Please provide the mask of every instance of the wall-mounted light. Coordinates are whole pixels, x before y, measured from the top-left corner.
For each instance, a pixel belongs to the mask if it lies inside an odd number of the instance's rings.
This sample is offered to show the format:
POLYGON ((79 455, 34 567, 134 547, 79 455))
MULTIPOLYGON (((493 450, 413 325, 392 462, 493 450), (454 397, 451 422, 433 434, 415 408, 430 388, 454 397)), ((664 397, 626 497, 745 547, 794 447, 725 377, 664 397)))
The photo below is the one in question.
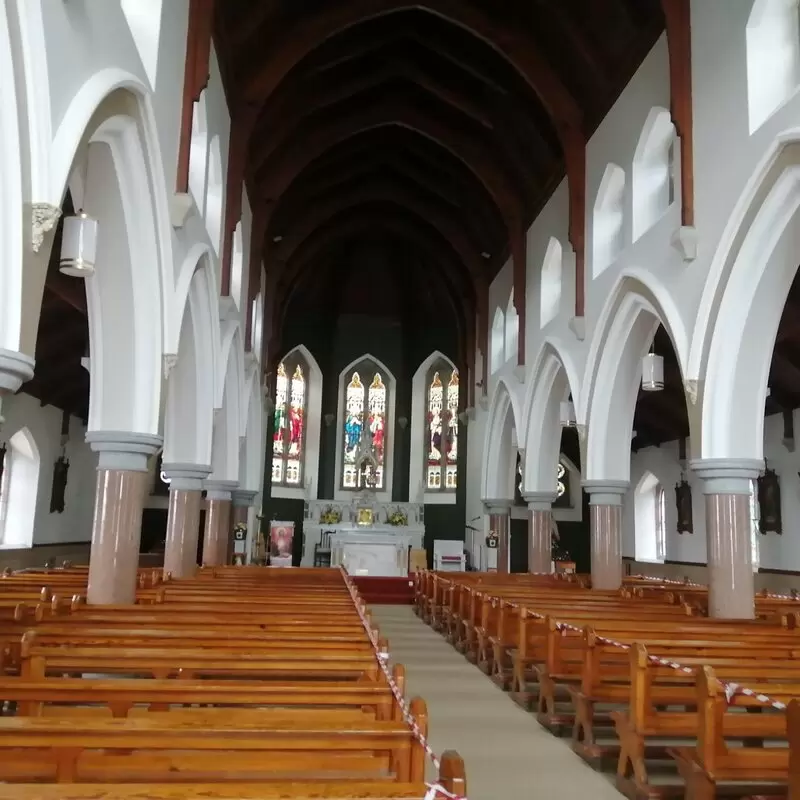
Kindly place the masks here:
POLYGON ((664 358, 650 351, 642 360, 642 389, 649 392, 662 391, 664 388, 664 358))
POLYGON ((85 278, 94 274, 95 264, 98 222, 80 209, 77 215, 65 217, 63 223, 61 252, 59 268, 61 273, 72 277, 85 278))
POLYGON ((398 425, 399 425, 401 429, 405 430, 407 428, 408 424, 409 421, 407 417, 403 416, 399 418, 398 419, 398 425))
POLYGON ((333 422, 336 416, 332 413, 326 413, 323 418, 325 423, 326 427, 330 427, 330 426, 333 422))
POLYGON ((283 236, 281 235, 277 235, 273 237, 273 242, 275 243, 279 243, 283 240, 283 236))
POLYGON ((458 415, 458 419, 460 424, 464 426, 468 426, 469 418, 467 411, 461 411, 458 415))

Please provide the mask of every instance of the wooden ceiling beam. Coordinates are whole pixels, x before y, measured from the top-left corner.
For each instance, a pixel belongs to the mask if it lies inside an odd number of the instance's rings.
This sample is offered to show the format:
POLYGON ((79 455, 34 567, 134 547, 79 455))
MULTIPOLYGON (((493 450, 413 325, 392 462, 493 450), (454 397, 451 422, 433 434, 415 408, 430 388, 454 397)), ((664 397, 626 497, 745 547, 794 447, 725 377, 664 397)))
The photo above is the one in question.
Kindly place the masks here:
POLYGON ((484 145, 459 131, 450 128, 407 104, 389 101, 349 116, 336 118, 331 124, 312 133, 301 142, 295 142, 284 148, 263 168, 257 179, 265 199, 274 205, 288 188, 314 160, 332 147, 356 135, 387 127, 401 127, 433 141, 461 161, 481 182, 499 210, 509 229, 513 228, 520 215, 520 201, 510 177, 489 160, 484 145))
POLYGON ((45 290, 50 292, 57 297, 64 303, 80 313, 87 318, 87 309, 86 290, 83 281, 66 276, 59 272, 48 274, 45 285, 45 290))

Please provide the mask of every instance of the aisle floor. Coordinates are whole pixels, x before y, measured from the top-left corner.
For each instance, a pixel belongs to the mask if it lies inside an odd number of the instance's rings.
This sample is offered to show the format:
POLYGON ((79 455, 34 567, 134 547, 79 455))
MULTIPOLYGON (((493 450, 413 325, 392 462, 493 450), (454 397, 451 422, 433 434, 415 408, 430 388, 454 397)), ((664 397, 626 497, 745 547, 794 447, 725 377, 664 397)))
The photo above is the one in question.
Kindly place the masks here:
POLYGON ((427 702, 430 721, 430 743, 437 755, 446 749, 456 749, 465 761, 469 800, 511 800, 591 798, 595 800, 619 800, 622 796, 613 786, 609 778, 595 772, 571 751, 567 740, 559 739, 540 726, 533 715, 520 708, 482 673, 459 654, 438 634, 416 617, 410 606, 372 606, 372 614, 381 636, 389 639, 392 663, 404 664, 407 677, 407 696, 421 695, 427 702))

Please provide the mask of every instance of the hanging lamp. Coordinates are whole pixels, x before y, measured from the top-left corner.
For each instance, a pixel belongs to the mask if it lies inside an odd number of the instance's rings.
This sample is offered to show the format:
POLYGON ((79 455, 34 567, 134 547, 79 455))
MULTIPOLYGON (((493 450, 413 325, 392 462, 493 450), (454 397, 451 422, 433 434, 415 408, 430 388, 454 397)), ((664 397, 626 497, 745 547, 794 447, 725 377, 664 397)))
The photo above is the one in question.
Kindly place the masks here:
POLYGON ((95 264, 98 221, 87 215, 82 209, 76 215, 65 217, 63 222, 61 252, 59 268, 61 273, 72 277, 87 278, 94 274, 95 264))

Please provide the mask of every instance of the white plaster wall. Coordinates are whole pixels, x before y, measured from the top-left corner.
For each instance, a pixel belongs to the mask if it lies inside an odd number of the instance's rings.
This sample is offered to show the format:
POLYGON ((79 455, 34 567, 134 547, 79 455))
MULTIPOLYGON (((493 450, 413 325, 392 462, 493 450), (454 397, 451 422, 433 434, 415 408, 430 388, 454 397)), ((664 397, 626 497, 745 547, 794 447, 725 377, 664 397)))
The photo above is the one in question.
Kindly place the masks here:
POLYGON ((90 541, 91 537, 96 471, 96 457, 84 441, 85 429, 81 421, 73 417, 70 420, 70 438, 65 452, 70 463, 65 499, 65 511, 61 514, 49 512, 54 463, 61 453, 60 440, 62 412, 51 406, 40 406, 39 401, 28 395, 20 393, 4 399, 3 412, 6 419, 2 429, 2 441, 8 441, 18 429, 27 427, 36 442, 40 456, 40 471, 34 522, 33 545, 90 541))
MULTIPOLYGON (((791 453, 783 444, 783 421, 781 415, 772 415, 765 420, 765 436, 764 451, 768 466, 776 471, 780 479, 783 534, 759 535, 760 568, 800 572, 800 538, 796 527, 800 514, 800 448, 791 453)), ((667 491, 667 547, 666 560, 705 564, 707 559, 704 501, 700 484, 689 472, 687 478, 692 487, 694 535, 679 535, 676 531, 676 514, 674 486, 680 479, 680 466, 678 462, 678 442, 669 442, 658 448, 647 448, 631 455, 631 486, 634 487, 647 469, 655 474, 667 491)), ((634 558, 633 487, 626 496, 623 514, 623 552, 625 557, 634 558)))

